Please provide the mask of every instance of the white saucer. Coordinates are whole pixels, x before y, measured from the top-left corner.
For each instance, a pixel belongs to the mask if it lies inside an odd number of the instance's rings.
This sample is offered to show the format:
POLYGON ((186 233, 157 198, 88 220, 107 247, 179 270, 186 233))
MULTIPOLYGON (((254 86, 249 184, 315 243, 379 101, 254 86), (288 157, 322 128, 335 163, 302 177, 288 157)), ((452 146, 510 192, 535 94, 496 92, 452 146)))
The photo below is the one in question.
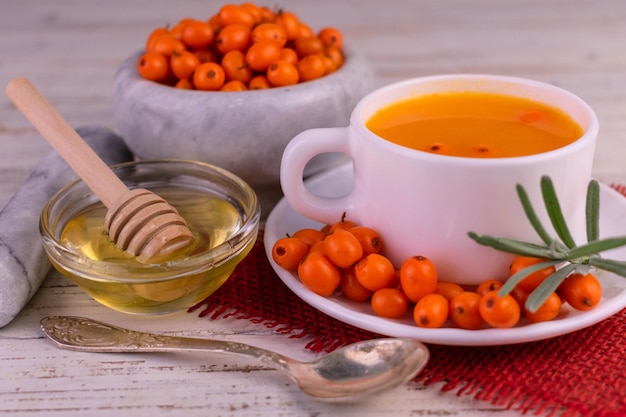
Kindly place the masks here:
MULTIPOLYGON (((602 271, 598 273, 603 289, 603 298, 597 307, 590 311, 584 312, 576 311, 565 304, 562 314, 554 320, 548 322, 536 323, 521 321, 516 327, 508 329, 487 328, 479 330, 466 330, 450 326, 436 329, 417 328, 409 314, 405 319, 395 320, 382 318, 374 314, 369 304, 352 302, 341 296, 322 297, 307 289, 295 275, 281 268, 272 261, 271 254, 272 245, 278 239, 305 227, 314 227, 319 229, 322 225, 302 216, 294 211, 283 197, 267 218, 264 237, 266 252, 271 265, 282 280, 297 296, 310 305, 334 318, 362 329, 377 333, 385 336, 414 338, 426 343, 450 345, 481 346, 520 343, 545 339, 569 333, 592 325, 615 314, 626 307, 626 278, 602 271)), ((626 198, 606 185, 601 185, 601 204, 600 229, 603 237, 610 236, 626 235, 626 198)), ((307 185, 313 192, 330 197, 343 195, 350 191, 352 180, 352 164, 345 164, 320 174, 307 181, 307 185)), ((626 248, 620 248, 604 254, 608 258, 626 261, 626 248)))

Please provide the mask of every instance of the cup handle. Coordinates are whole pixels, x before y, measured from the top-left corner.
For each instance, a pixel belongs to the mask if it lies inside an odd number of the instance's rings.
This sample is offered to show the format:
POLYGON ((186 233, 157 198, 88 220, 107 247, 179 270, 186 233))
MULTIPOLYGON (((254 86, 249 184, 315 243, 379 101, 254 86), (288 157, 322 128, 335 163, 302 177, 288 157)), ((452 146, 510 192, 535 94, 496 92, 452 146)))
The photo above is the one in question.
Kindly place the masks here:
POLYGON ((342 197, 325 197, 314 194, 307 188, 304 182, 304 170, 306 165, 314 156, 328 152, 344 153, 350 155, 349 138, 349 128, 344 126, 339 128, 321 128, 307 130, 299 134, 291 140, 285 149, 282 157, 280 173, 281 186, 286 199, 294 210, 300 214, 325 224, 331 224, 339 220, 344 212, 350 212, 353 205, 352 193, 342 197))

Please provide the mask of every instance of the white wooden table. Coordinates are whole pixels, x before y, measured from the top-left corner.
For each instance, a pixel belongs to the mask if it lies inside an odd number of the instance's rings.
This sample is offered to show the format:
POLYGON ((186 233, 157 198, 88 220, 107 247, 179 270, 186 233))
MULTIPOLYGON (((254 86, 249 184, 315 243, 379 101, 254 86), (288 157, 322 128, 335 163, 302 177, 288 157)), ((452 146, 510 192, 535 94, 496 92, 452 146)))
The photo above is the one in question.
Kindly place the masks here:
MULTIPOLYGON (((255 344, 303 359, 313 356, 299 342, 242 320, 210 320, 186 313, 160 318, 129 317, 96 304, 70 282, 52 271, 34 298, 14 321, 0 330, 0 414, 20 416, 217 416, 422 416, 427 415, 514 416, 519 414, 470 397, 441 392, 439 384, 426 387, 412 383, 363 403, 350 405, 324 404, 304 396, 284 375, 244 359, 194 354, 88 354, 57 349, 40 334, 38 320, 47 315, 81 315, 148 331, 234 340, 255 344)), ((279 5, 298 14, 314 28, 331 25, 342 29, 348 42, 365 52, 374 66, 377 86, 419 75, 460 72, 495 73, 533 78, 565 87, 589 102, 599 115, 601 127, 594 168, 595 176, 608 183, 626 183, 626 52, 626 2, 619 0, 528 0, 521 2, 494 0, 432 0, 342 1, 320 0, 309 2, 283 0, 279 5)), ((99 125, 114 128, 111 95, 113 74, 121 60, 141 46, 152 28, 187 17, 210 16, 223 3, 215 1, 165 0, 1 0, 0 5, 0 86, 17 76, 27 76, 74 126, 99 125)), ((0 100, 0 207, 18 189, 30 169, 51 149, 2 94, 0 100)))

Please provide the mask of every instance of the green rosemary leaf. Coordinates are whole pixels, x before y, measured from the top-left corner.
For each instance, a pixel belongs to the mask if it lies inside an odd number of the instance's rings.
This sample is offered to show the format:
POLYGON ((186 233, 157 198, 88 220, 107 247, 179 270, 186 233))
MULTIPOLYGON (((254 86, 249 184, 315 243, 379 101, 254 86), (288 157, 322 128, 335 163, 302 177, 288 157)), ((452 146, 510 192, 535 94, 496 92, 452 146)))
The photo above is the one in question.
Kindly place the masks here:
POLYGON ((599 219, 600 209, 599 184, 597 180, 593 180, 588 183, 586 202, 586 230, 588 243, 599 239, 599 219))
POLYGON ((545 302, 552 292, 554 292, 567 276, 576 269, 577 265, 573 264, 568 264, 558 270, 547 278, 534 290, 530 294, 525 304, 525 308, 532 312, 536 312, 539 307, 545 302))
POLYGON ((562 213, 558 199, 551 179, 547 176, 543 176, 541 179, 541 188, 544 201, 549 217, 557 234, 563 242, 568 248, 572 248, 576 246, 575 242, 571 235, 562 213))
POLYGON ((541 270, 547 267, 555 266, 563 261, 560 260, 549 260, 551 261, 540 262, 536 264, 527 267, 510 276, 499 290, 499 296, 502 297, 511 292, 517 284, 534 272, 541 270))
POLYGON ((566 256, 566 259, 573 260, 584 257, 588 257, 601 252, 626 245, 626 236, 621 236, 619 237, 609 238, 600 240, 596 240, 591 242, 574 248, 569 251, 566 256))
POLYGON ((506 252, 518 255, 550 259, 562 259, 563 255, 559 254, 547 247, 530 243, 520 241, 506 238, 499 238, 488 235, 484 235, 480 236, 473 232, 469 232, 468 236, 478 243, 485 246, 489 246, 497 250, 506 252))
POLYGON ((537 233, 540 237, 546 244, 546 245, 551 246, 553 242, 553 238, 549 235, 543 226, 536 213, 534 209, 526 191, 521 184, 517 184, 516 187, 518 197, 521 203, 525 213, 529 221, 537 233))
POLYGON ((623 277, 626 277, 626 262, 622 261, 618 261, 594 256, 589 259, 589 264, 597 268, 614 273, 623 277))

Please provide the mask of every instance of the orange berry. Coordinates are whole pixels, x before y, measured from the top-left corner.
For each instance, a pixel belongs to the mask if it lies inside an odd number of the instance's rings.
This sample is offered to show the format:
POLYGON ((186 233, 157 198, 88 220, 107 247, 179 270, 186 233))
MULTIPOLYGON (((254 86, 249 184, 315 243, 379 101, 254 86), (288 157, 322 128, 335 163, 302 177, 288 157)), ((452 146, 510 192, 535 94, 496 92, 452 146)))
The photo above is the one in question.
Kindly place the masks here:
POLYGON ((299 75, 300 81, 303 82, 314 80, 320 78, 325 74, 326 66, 323 59, 321 58, 320 54, 313 54, 304 57, 297 62, 296 67, 298 71, 299 75))
POLYGON ((363 250, 357 238, 347 230, 340 229, 335 231, 324 239, 324 244, 326 253, 330 260, 338 266, 344 268, 352 266, 363 257, 363 250))
POLYGON ((206 62, 199 65, 193 75, 193 82, 198 90, 209 90, 216 91, 221 88, 225 81, 225 74, 223 69, 219 64, 211 62, 206 62))
MULTIPOLYGON (((550 275, 557 270, 553 265, 533 273, 526 277, 516 285, 522 288, 531 291, 536 288, 550 275)), ((517 256, 512 261, 509 272, 509 276, 511 276, 525 268, 541 262, 545 262, 545 259, 521 256, 517 256)))
POLYGON ((435 293, 441 294, 449 301, 457 295, 463 293, 465 290, 459 285, 455 283, 447 281, 437 281, 436 286, 435 293))
POLYGON ((270 65, 267 72, 267 77, 269 81, 272 85, 276 87, 280 87, 292 85, 297 84, 299 80, 299 75, 297 69, 294 65, 282 60, 279 60, 270 65))
POLYGON ((382 288, 376 291, 375 291, 371 298, 371 304, 372 308, 377 315, 386 318, 398 318, 403 316, 408 311, 409 301, 401 290, 394 288, 382 288))
POLYGON ((586 275, 575 273, 568 276, 560 285, 558 291, 565 301, 575 309, 584 311, 593 309, 600 301, 602 297, 602 287, 596 276, 590 273, 586 275))
POLYGON ((143 78, 153 81, 159 82, 165 80, 169 73, 169 65, 166 57, 159 53, 155 52, 148 52, 139 57, 136 65, 139 73, 143 78))
POLYGON ((312 291, 321 296, 329 296, 333 294, 338 287, 341 280, 341 275, 339 270, 336 265, 325 256, 318 253, 309 253, 303 258, 298 267, 298 275, 303 284, 312 291))
POLYGON ((481 299, 480 295, 474 292, 464 291, 454 296, 450 301, 450 318, 456 325, 464 329, 473 330, 479 329, 483 326, 484 322, 479 310, 479 304, 481 299))
POLYGON ((281 267, 288 270, 295 270, 309 250, 309 246, 302 240, 294 237, 285 237, 277 240, 272 247, 272 259, 281 267))
POLYGON ((182 29, 182 37, 181 39, 183 43, 191 48, 198 49, 204 49, 212 45, 214 38, 214 28, 207 22, 192 20, 185 23, 182 29))
POLYGON ((252 44, 245 54, 246 61, 251 68, 255 71, 265 71, 273 63, 279 60, 281 55, 281 47, 275 42, 266 40, 262 40, 252 44))
MULTIPOLYGON (((392 285, 395 279, 395 270, 390 260, 382 255, 373 253, 362 258, 354 267, 356 276, 360 283, 366 288, 370 290, 375 291, 392 285)), ((339 230, 334 233, 340 232, 339 230)))
POLYGON ((520 318, 521 312, 520 306, 517 302, 510 294, 500 298, 497 290, 489 292, 482 296, 479 302, 479 309, 481 317, 492 327, 501 328, 509 328, 515 326, 518 322, 520 318))
POLYGON ((440 328, 446 321, 449 314, 449 306, 448 301, 442 295, 432 293, 421 298, 416 304, 413 313, 414 322, 420 327, 429 328, 440 328))
POLYGON ((410 301, 415 302, 426 295, 434 293, 437 286, 437 271, 433 262, 428 258, 421 256, 414 256, 404 261, 400 268, 400 280, 402 288, 410 301))
POLYGON ((562 304, 560 297, 553 291, 546 300, 536 311, 532 312, 527 309, 528 308, 523 307, 523 313, 530 321, 535 322, 539 322, 548 321, 553 319, 558 316, 558 315, 561 310, 562 304))

